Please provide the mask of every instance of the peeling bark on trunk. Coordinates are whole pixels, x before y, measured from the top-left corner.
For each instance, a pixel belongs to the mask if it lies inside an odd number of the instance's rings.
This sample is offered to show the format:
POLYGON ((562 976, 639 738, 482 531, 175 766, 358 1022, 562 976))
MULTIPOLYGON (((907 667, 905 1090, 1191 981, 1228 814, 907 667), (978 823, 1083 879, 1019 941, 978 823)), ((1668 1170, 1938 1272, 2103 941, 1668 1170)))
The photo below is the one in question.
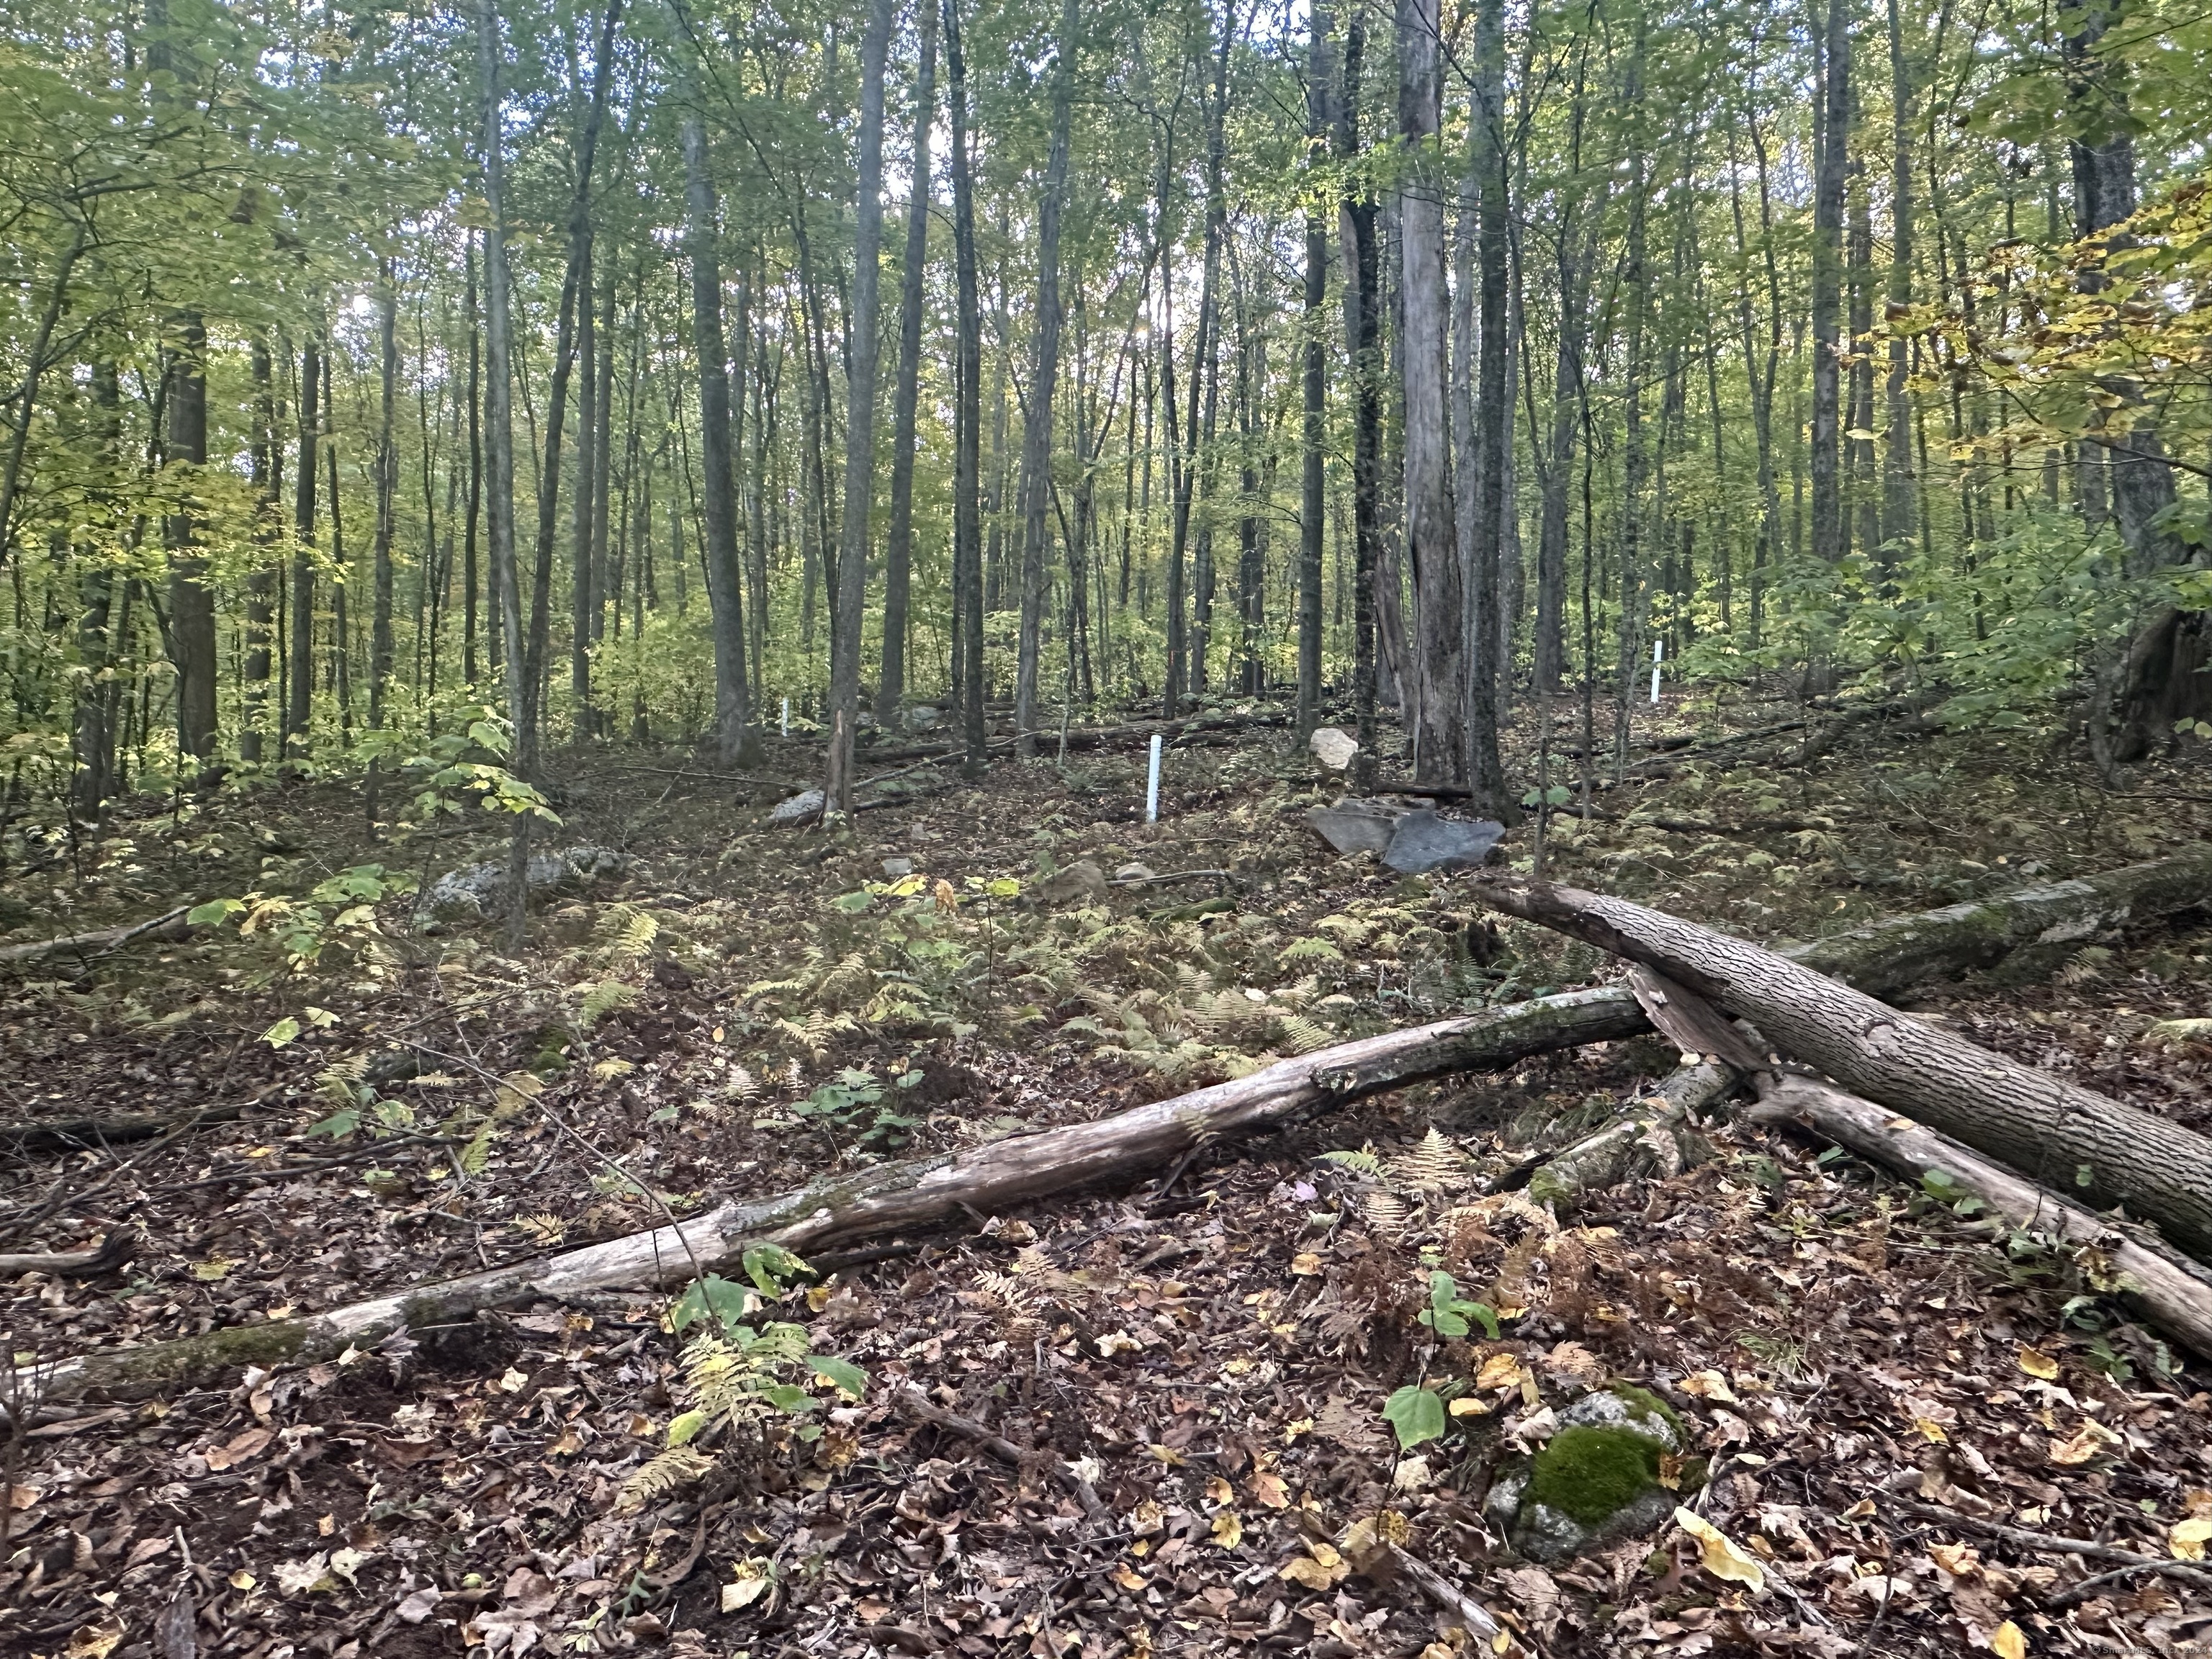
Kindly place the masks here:
POLYGON ((2212 1250, 2212 1140, 2148 1111, 2089 1091, 1904 1015, 1875 999, 1777 953, 1626 901, 1547 884, 1497 881, 1481 884, 1481 896, 1496 908, 1588 940, 1620 957, 1650 965, 1752 1022, 1779 1048, 1884 1105, 1917 1114, 1938 1128, 2045 1182, 2060 1182, 2100 1207, 2124 1203, 2133 1216, 2154 1222, 2180 1248, 2196 1254, 2212 1250))

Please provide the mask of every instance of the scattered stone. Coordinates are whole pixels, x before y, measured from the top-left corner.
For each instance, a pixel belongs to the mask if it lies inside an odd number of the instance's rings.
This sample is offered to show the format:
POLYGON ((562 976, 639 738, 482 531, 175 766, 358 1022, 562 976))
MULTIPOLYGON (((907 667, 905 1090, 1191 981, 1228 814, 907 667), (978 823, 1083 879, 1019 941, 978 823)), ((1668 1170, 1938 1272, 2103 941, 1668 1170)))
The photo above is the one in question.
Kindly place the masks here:
POLYGON ((1096 862, 1087 858, 1073 862, 1046 880, 1039 890, 1042 896, 1051 902, 1062 903, 1079 900, 1085 903, 1104 902, 1109 890, 1105 876, 1096 862))
POLYGON ((906 857, 890 857, 882 860, 881 868, 884 876, 889 878, 900 878, 912 874, 914 869, 913 860, 906 857))
POLYGON ((934 727, 941 718, 939 711, 936 708, 927 706, 918 706, 908 712, 907 718, 908 725, 915 729, 924 730, 934 727))
POLYGON ((1382 860, 1386 866, 1404 875, 1478 867, 1487 860, 1504 833, 1504 826, 1494 819, 1468 820, 1443 817, 1432 809, 1419 809, 1397 819, 1382 860))
POLYGON ((1326 808, 1312 808, 1306 815, 1308 823, 1337 853, 1349 854, 1364 852, 1382 854, 1389 848, 1397 823, 1410 809, 1374 799, 1347 797, 1326 808))
POLYGON ((1345 772, 1359 750, 1358 741, 1341 729, 1332 726, 1316 728, 1309 739, 1310 750, 1321 765, 1332 771, 1345 772))
POLYGON ((812 788, 779 802, 768 814, 764 822, 769 827, 790 828, 811 823, 820 817, 825 804, 825 795, 820 788, 812 788))
POLYGON ((1130 862, 1119 866, 1113 874, 1115 882, 1139 882, 1148 881, 1155 878, 1156 872, 1148 866, 1139 862, 1130 862))
MULTIPOLYGON (((453 922, 474 921, 503 909, 507 898, 507 862, 489 860, 441 876, 424 892, 413 918, 417 930, 434 934, 453 922)), ((526 870, 526 886, 532 896, 571 891, 626 872, 630 860, 625 855, 609 848, 588 844, 532 856, 526 870)))
POLYGON ((1632 1384, 1617 1383, 1584 1396, 1559 1415, 1557 1430, 1540 1451, 1500 1473, 1485 1503, 1486 1512, 1517 1551, 1539 1563, 1558 1563, 1620 1539, 1648 1533, 1661 1525, 1705 1481, 1705 1460, 1683 1457, 1690 1441, 1681 1419, 1658 1397, 1632 1384), (1674 1486, 1662 1484, 1662 1472, 1673 1476, 1674 1486))

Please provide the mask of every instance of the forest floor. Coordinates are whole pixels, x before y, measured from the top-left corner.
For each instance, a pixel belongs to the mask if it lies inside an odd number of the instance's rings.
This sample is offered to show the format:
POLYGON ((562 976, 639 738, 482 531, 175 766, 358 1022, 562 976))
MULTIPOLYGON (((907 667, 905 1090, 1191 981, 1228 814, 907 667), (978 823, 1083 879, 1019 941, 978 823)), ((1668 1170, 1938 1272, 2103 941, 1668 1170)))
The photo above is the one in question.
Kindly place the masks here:
MULTIPOLYGON (((1489 1185, 1673 1066, 1654 1038, 1386 1095, 1151 1178, 877 1250, 763 1309, 870 1373, 867 1394, 766 1436, 731 1478, 629 1510, 619 1495, 688 1402, 665 1291, 520 1308, 344 1357, 12 1431, 0 1508, 0 1653, 91 1659, 661 1650, 681 1655, 1445 1655, 1438 1613, 1408 1582, 1356 1574, 1334 1547, 1357 1521, 1400 1534, 1507 1622, 1498 1653, 2212 1654, 2212 1595, 2062 1540, 2166 1559, 2212 1510, 2212 1371, 2133 1324, 2066 1262, 1816 1143, 1718 1121, 1712 1161, 1550 1214, 1489 1185), (1712 1465, 1700 1512, 1765 1567, 1763 1594, 1711 1576, 1679 1528, 1551 1569, 1505 1557, 1480 1516, 1497 1459, 1594 1381, 1644 1382, 1688 1419, 1712 1465), (1372 1148, 1387 1169, 1436 1129, 1450 1140, 1460 1282, 1508 1313, 1500 1340, 1433 1344, 1419 1323, 1423 1237, 1329 1151, 1372 1148), (1475 1379, 1480 1406, 1416 1457, 1398 1454, 1380 1408, 1392 1389, 1446 1366, 1475 1379), (1042 1458, 1013 1468, 893 1403, 898 1377, 1042 1458), (1087 1473, 1108 1513, 1086 1517, 1046 1466, 1063 1458, 1087 1473)), ((1276 727, 1170 750, 1162 823, 1141 824, 1141 740, 1037 765, 996 764, 982 787, 926 769, 844 836, 763 828, 765 806, 815 764, 796 744, 738 782, 672 752, 568 757, 553 844, 614 848, 628 870, 538 907, 520 951, 495 922, 422 933, 394 897, 368 951, 334 939, 313 976, 278 976, 263 938, 212 929, 88 960, 52 957, 5 983, 0 1097, 11 1123, 208 1114, 161 1139, 0 1153, 0 1249, 64 1250, 126 1225, 143 1236, 136 1260, 100 1279, 18 1278, 5 1330, 20 1364, 310 1310, 647 1226, 728 1194, 780 1191, 835 1167, 1091 1117, 1328 1042, 1609 976, 1613 963, 1533 927, 1483 922, 1453 878, 1406 878, 1328 851, 1302 815, 1340 791, 1276 727), (1046 878, 1083 858, 1172 878, 1092 890, 1046 878)), ((1668 707, 1642 738, 1701 733, 1657 781, 1597 793, 1608 819, 1555 826, 1548 871, 1770 942, 2145 858, 2212 833, 2212 797, 2177 771, 2116 797, 2048 742, 1865 725, 1801 765, 1797 734, 1699 751, 1793 710, 1668 707)), ((309 785, 130 818, 99 845, 10 843, 0 927, 25 939, 250 892, 290 892, 368 861, 430 876, 498 853, 492 836, 366 839, 356 794, 309 785)), ((2047 986, 1942 988, 1911 1005, 1994 1048, 2212 1130, 2212 1048, 2143 1042, 2153 1021, 2205 1014, 2212 924, 2203 917, 2079 957, 2047 986)))

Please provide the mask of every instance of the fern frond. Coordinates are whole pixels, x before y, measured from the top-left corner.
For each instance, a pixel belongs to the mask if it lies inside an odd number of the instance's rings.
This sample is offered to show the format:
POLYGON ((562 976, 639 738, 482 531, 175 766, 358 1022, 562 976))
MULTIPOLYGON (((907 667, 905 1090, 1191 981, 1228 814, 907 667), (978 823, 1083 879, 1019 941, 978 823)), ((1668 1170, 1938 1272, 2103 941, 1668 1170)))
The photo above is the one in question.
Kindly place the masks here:
POLYGON ((635 988, 613 978, 599 981, 586 995, 579 1008, 579 1023, 587 1030, 607 1015, 634 1003, 637 994, 635 988))
POLYGON ((1303 1055, 1332 1045, 1337 1041, 1335 1034, 1324 1026, 1299 1014, 1285 1014, 1279 1019, 1285 1045, 1293 1055, 1303 1055))
POLYGON ((1336 945, 1325 939, 1310 937, 1294 941, 1279 953, 1279 961, 1287 963, 1306 959, 1336 962, 1343 961, 1342 952, 1336 945))
POLYGON ((1463 1179, 1471 1162, 1462 1149, 1431 1127, 1413 1150, 1389 1161, 1389 1174, 1395 1188, 1425 1192, 1441 1192, 1456 1185, 1463 1179))
POLYGON ((615 1506, 618 1514, 635 1514, 650 1504, 696 1485, 713 1468, 714 1458, 688 1446, 670 1449, 656 1455, 627 1479, 618 1493, 615 1506))
POLYGON ((1361 1194, 1359 1200, 1362 1214, 1370 1230, 1385 1239, 1395 1241, 1403 1234, 1408 1224, 1410 1217, 1407 1206, 1398 1198, 1384 1192, 1370 1191, 1361 1194))

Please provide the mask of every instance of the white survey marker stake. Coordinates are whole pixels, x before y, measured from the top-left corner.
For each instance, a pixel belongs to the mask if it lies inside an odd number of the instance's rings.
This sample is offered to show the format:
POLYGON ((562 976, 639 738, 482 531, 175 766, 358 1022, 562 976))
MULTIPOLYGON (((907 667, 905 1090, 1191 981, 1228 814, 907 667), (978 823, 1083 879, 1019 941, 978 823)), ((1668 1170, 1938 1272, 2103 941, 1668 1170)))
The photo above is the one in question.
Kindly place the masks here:
POLYGON ((788 738, 790 726, 790 698, 786 695, 781 700, 781 735, 785 738, 788 738))
POLYGON ((1656 707, 1660 702, 1661 664, 1663 659, 1664 641, 1655 641, 1650 685, 1650 703, 1656 707))
POLYGON ((1156 732, 1151 738, 1146 817, 1146 823, 1157 823, 1163 751, 1163 735, 1156 732))

